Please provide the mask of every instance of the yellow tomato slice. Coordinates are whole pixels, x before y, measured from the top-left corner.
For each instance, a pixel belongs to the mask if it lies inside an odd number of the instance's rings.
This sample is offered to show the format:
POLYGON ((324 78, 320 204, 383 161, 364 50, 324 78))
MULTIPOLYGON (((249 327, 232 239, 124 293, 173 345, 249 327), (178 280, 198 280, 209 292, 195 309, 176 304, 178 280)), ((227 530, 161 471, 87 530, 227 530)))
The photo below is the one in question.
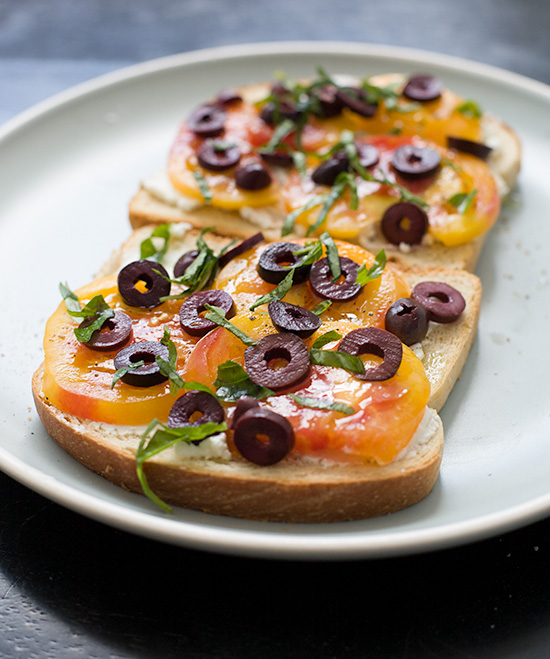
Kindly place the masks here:
MULTIPOLYGON (((357 187, 358 203, 354 209, 349 189, 331 206, 325 219, 313 233, 319 234, 326 229, 333 237, 345 240, 354 239, 367 227, 380 222, 385 210, 401 198, 399 187, 406 189, 427 204, 427 211, 430 233, 445 245, 464 244, 489 230, 496 220, 500 211, 500 200, 495 179, 486 163, 470 155, 459 155, 452 151, 416 138, 384 135, 367 137, 361 140, 377 147, 380 155, 379 161, 370 174, 378 181, 365 181, 358 178, 357 187), (395 174, 391 165, 392 152, 407 144, 429 147, 438 151, 441 157, 441 166, 436 175, 417 181, 407 181, 395 174), (474 201, 466 212, 461 213, 449 201, 459 195, 465 195, 474 194, 474 201)), ((282 191, 282 196, 288 213, 304 208, 315 197, 326 195, 330 188, 314 184, 310 176, 303 177, 293 171, 282 191)), ((317 222, 322 207, 320 203, 314 207, 298 215, 296 223, 309 228, 317 222)))
MULTIPOLYGON (((204 191, 199 180, 203 182, 211 197, 209 202, 212 206, 230 210, 238 209, 244 206, 259 207, 277 203, 280 197, 280 187, 274 176, 271 185, 264 189, 256 191, 242 190, 235 185, 234 168, 221 172, 212 172, 201 167, 198 162, 196 152, 205 139, 195 135, 184 121, 169 153, 167 169, 169 178, 176 189, 187 196, 198 201, 205 201, 204 191)), ((240 165, 252 162, 259 162, 260 158, 254 151, 255 147, 267 144, 274 130, 261 120, 256 109, 252 106, 243 102, 227 108, 227 116, 224 133, 217 139, 238 145, 242 155, 240 165)))
MULTIPOLYGON (((464 99, 453 91, 444 88, 439 99, 420 103, 412 101, 403 96, 398 96, 396 103, 389 106, 384 102, 380 103, 376 112, 372 117, 362 117, 353 113, 348 113, 356 130, 360 130, 373 134, 380 134, 396 132, 404 136, 419 136, 447 148, 447 137, 452 136, 477 141, 481 141, 481 121, 477 113, 463 109, 464 99)), ((400 94, 406 82, 406 77, 398 73, 373 77, 368 81, 375 86, 393 88, 396 93, 400 94)))
MULTIPOLYGON (((120 425, 147 425, 154 417, 164 422, 175 399, 166 383, 144 388, 131 386, 119 380, 112 389, 111 385, 115 371, 113 360, 116 352, 102 352, 93 350, 78 341, 73 333, 79 322, 69 316, 63 302, 47 322, 44 342, 45 358, 45 371, 43 392, 48 401, 58 408, 82 418, 120 425)), ((133 320, 133 341, 159 341, 163 336, 164 328, 168 327, 178 352, 178 368, 182 368, 183 363, 197 341, 183 332, 180 325, 178 312, 181 301, 167 301, 152 310, 141 310, 127 306, 119 296, 115 277, 111 276, 85 286, 75 292, 83 306, 95 295, 102 294, 111 308, 124 310, 133 320)))

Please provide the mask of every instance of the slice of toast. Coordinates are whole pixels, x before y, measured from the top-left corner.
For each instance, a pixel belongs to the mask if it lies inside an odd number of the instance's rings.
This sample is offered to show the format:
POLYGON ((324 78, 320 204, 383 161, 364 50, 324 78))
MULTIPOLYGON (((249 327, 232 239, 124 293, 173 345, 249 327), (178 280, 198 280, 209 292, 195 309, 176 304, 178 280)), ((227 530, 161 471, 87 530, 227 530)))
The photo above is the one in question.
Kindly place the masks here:
MULTIPOLYGON (((341 462, 291 455, 279 463, 268 467, 255 465, 229 451, 223 434, 205 440, 198 445, 177 444, 148 459, 144 470, 152 492, 166 503, 211 513, 255 520, 265 520, 289 523, 324 523, 365 518, 395 512, 420 501, 430 493, 438 476, 443 450, 443 427, 436 410, 442 406, 462 368, 475 335, 481 292, 478 278, 466 272, 440 268, 409 270, 406 275, 411 286, 422 280, 446 281, 460 290, 467 302, 465 313, 457 323, 441 325, 431 324, 427 337, 416 349, 424 364, 433 390, 422 421, 411 441, 395 460, 387 464, 341 462)), ((33 394, 38 413, 47 431, 63 449, 89 469, 127 490, 142 493, 142 485, 136 473, 136 453, 145 427, 127 426, 88 420, 57 408, 43 394, 44 365, 33 375, 33 394)), ((135 231, 101 268, 97 276, 113 274, 139 257, 141 243, 152 235, 152 225, 135 231)), ((194 248, 200 231, 178 224, 171 232, 163 262, 169 272, 181 254, 194 248)), ((209 232, 203 238, 215 252, 229 243, 229 238, 209 232)))
MULTIPOLYGON (((282 204, 260 208, 244 208, 240 210, 226 210, 201 204, 184 196, 172 186, 166 173, 159 172, 143 180, 139 189, 129 203, 129 219, 133 228, 153 223, 187 222, 198 228, 215 225, 218 234, 246 237, 261 230, 268 239, 275 240, 279 237, 286 212, 282 204)), ((473 271, 481 253, 486 233, 466 244, 455 246, 448 246, 432 241, 406 248, 389 244, 383 237, 378 226, 374 225, 361 232, 355 240, 370 251, 375 253, 382 248, 386 249, 388 259, 402 268, 413 266, 439 266, 473 271)), ((515 132, 495 115, 484 112, 481 122, 482 139, 492 149, 488 162, 496 181, 500 197, 504 199, 516 184, 521 162, 521 144, 515 132)), ((252 103, 267 96, 270 90, 269 83, 242 86, 238 91, 244 99, 252 103)), ((380 85, 391 84, 403 87, 405 77, 400 74, 389 74, 373 78, 373 82, 380 85)), ((282 170, 277 176, 284 178, 286 174, 282 170)), ((300 227, 296 227, 297 233, 304 230, 300 227)))

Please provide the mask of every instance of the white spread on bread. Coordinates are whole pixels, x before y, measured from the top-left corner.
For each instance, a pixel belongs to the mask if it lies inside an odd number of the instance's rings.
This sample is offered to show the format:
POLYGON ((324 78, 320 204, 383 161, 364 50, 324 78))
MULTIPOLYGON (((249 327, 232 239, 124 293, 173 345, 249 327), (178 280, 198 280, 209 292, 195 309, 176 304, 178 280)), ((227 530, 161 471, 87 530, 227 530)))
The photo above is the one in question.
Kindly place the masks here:
POLYGON ((196 200, 189 197, 176 190, 172 184, 168 175, 165 171, 159 171, 141 181, 141 185, 150 195, 159 200, 184 212, 191 212, 199 208, 204 205, 201 201, 196 200))

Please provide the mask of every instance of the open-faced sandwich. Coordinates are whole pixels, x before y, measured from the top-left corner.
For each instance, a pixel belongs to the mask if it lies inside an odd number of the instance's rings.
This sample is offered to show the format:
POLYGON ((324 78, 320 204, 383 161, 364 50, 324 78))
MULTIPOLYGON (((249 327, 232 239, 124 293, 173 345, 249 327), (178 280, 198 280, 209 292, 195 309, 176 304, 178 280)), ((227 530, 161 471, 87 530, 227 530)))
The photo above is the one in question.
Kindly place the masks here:
POLYGON ((296 81, 283 77, 273 84, 249 84, 235 91, 226 91, 195 109, 184 121, 170 149, 165 170, 145 179, 130 204, 130 219, 134 228, 151 223, 188 222, 198 229, 214 225, 220 235, 247 237, 259 231, 273 241, 288 235, 317 236, 326 231, 334 238, 360 244, 375 254, 383 247, 389 260, 403 267, 436 265, 473 270, 486 236, 500 214, 501 201, 515 185, 521 158, 520 142, 513 130, 495 116, 482 110, 475 101, 458 96, 433 75, 382 75, 360 80, 331 76, 321 70, 313 80, 296 81))
POLYGON ((91 283, 74 292, 62 285, 63 301, 47 323, 44 341, 45 359, 32 378, 36 407, 47 430, 60 446, 85 466, 123 488, 145 494, 166 511, 172 505, 242 518, 288 522, 333 522, 385 514, 412 505, 428 495, 437 479, 443 446, 443 429, 438 412, 460 373, 476 332, 481 293, 479 279, 468 272, 437 267, 401 270, 386 261, 384 251, 372 254, 359 245, 332 239, 326 231, 318 237, 268 241, 259 233, 238 241, 180 223, 137 229, 91 283))

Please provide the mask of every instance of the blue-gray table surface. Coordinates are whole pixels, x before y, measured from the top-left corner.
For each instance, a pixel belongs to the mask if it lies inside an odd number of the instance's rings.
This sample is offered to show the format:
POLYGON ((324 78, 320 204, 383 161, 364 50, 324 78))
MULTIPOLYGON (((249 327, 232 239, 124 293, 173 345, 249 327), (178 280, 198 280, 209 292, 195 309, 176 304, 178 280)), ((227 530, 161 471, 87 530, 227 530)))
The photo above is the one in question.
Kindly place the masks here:
MULTIPOLYGON (((473 545, 413 557, 371 561, 294 563, 218 556, 169 546, 118 531, 64 509, 0 473, 0 657, 48 658, 137 657, 188 657, 192 658, 291 657, 343 658, 352 657, 483 657, 550 658, 550 519, 473 545)), ((381 2, 350 0, 157 0, 0 0, 0 124, 37 102, 75 84, 132 63, 199 48, 236 43, 290 40, 330 40, 399 45, 459 56, 495 65, 550 84, 550 3, 546 0, 388 0, 381 2)))

